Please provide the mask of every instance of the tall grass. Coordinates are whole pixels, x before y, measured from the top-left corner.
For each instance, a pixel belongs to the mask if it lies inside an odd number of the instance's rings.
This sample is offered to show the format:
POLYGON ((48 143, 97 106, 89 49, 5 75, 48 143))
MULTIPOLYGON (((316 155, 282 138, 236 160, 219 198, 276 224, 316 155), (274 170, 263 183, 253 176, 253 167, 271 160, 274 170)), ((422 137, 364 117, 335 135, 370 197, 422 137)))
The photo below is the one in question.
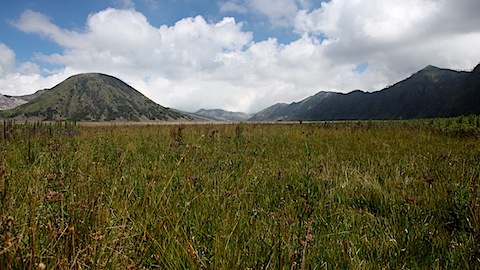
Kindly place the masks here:
POLYGON ((480 265, 480 146, 476 132, 451 132, 440 128, 447 120, 398 122, 367 122, 284 124, 261 124, 80 127, 70 123, 44 124, 17 124, 4 122, 0 153, 0 196, 1 201, 0 240, 0 264, 5 269, 36 268, 41 262, 49 269, 126 269, 152 268, 169 269, 306 269, 349 268, 359 269, 386 268, 448 268, 477 269, 480 265))

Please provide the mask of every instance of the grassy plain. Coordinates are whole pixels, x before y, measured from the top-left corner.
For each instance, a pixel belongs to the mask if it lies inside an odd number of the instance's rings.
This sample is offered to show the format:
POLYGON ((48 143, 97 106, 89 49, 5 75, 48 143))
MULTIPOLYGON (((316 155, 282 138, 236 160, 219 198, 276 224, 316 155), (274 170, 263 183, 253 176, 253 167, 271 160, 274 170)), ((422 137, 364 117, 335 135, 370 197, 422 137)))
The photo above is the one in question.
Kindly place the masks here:
POLYGON ((480 265, 480 118, 467 118, 390 122, 346 122, 342 123, 185 125, 109 126, 84 127, 69 123, 45 124, 17 124, 4 121, 0 150, 0 264, 2 269, 102 269, 345 269, 478 269, 480 265))

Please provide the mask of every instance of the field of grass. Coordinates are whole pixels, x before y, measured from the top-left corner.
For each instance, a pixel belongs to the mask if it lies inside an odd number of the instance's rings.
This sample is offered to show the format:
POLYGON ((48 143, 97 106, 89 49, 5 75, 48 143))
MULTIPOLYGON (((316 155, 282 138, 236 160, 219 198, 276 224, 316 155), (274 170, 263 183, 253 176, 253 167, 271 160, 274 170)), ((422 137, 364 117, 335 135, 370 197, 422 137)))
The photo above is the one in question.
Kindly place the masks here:
POLYGON ((478 269, 480 265, 480 118, 466 118, 392 122, 305 123, 299 124, 226 124, 81 127, 71 123, 43 124, 17 124, 4 121, 0 136, 0 269, 9 269, 225 269, 478 269))

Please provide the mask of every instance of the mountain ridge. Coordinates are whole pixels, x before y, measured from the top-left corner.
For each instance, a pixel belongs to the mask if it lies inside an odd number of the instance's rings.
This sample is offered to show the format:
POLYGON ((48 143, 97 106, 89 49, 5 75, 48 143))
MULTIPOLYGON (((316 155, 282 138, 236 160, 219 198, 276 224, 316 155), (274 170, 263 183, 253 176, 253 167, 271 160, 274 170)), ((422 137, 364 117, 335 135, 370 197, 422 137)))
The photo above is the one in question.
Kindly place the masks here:
POLYGON ((375 92, 366 92, 359 90, 355 90, 348 93, 330 92, 321 91, 300 101, 284 105, 276 104, 257 113, 248 120, 253 121, 308 120, 312 121, 321 120, 385 120, 442 117, 456 116, 460 114, 469 114, 480 113, 480 97, 478 93, 480 77, 480 65, 475 67, 471 72, 450 70, 429 65, 408 77, 390 86, 375 92), (468 109, 462 109, 460 104, 468 104, 468 109), (465 84, 470 81, 470 86, 465 84))
POLYGON ((251 116, 252 115, 241 112, 236 112, 228 111, 221 109, 201 109, 197 111, 193 114, 215 121, 247 121, 251 116))
POLYGON ((50 89, 40 90, 31 95, 19 96, 0 95, 0 117, 7 118, 45 120, 107 121, 180 121, 201 120, 224 121, 249 121, 344 120, 406 119, 419 118, 448 117, 469 114, 480 114, 480 64, 470 71, 457 71, 429 65, 406 78, 390 86, 375 92, 367 92, 360 90, 354 90, 348 93, 321 91, 300 101, 289 103, 277 103, 253 115, 216 109, 208 110, 202 109, 194 113, 188 113, 164 107, 152 101, 121 80, 110 75, 98 73, 84 73, 71 76, 50 89))

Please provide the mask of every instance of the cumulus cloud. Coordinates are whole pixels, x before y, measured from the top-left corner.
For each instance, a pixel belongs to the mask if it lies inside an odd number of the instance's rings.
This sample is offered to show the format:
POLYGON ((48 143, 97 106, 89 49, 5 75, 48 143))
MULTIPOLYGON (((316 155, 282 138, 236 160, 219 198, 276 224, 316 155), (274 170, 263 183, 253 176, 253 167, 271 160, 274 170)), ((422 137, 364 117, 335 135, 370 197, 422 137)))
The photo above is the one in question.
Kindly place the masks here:
POLYGON ((404 76, 428 63, 454 68, 463 68, 470 67, 479 61, 480 54, 473 51, 472 45, 477 46, 480 41, 480 18, 470 10, 479 8, 479 1, 465 0, 454 2, 443 0, 407 0, 400 2, 367 0, 359 1, 332 0, 321 4, 321 8, 312 11, 302 10, 298 12, 295 21, 295 28, 298 33, 320 36, 327 39, 329 44, 325 47, 324 54, 325 58, 334 59, 338 63, 347 63, 367 61, 373 66, 383 67, 385 80, 397 79, 404 76), (460 52, 460 47, 468 50, 460 52))
POLYGON ((40 76, 40 69, 37 64, 30 62, 22 63, 18 65, 16 62, 16 56, 12 49, 4 44, 0 43, 0 93, 8 95, 20 95, 29 94, 41 89, 50 88, 74 73, 70 68, 66 68, 59 72, 57 72, 48 76, 40 76))
POLYGON ((4 44, 0 42, 0 78, 5 76, 10 73, 11 73, 14 68, 15 62, 15 53, 8 47, 4 44))
POLYGON ((18 95, 29 94, 41 89, 49 88, 56 84, 70 75, 73 74, 68 68, 58 73, 44 77, 40 75, 40 69, 37 64, 30 62, 26 62, 17 64, 16 60, 16 56, 13 50, 4 44, 0 42, 0 93, 8 95, 18 95))
POLYGON ((253 34, 243 29, 244 23, 228 17, 215 21, 208 21, 202 16, 184 18, 171 25, 153 26, 143 14, 133 9, 107 9, 90 15, 86 20, 85 29, 73 31, 56 25, 44 14, 26 10, 13 25, 23 32, 37 34, 54 42, 62 47, 63 51, 53 54, 37 54, 34 63, 16 63, 13 51, 4 45, 0 45, 0 77, 9 79, 0 79, 0 91, 12 93, 51 87, 72 74, 82 72, 103 72, 119 77, 162 105, 190 111, 206 108, 220 108, 238 111, 255 112, 275 103, 297 101, 321 90, 348 91, 359 89, 374 91, 400 80, 429 64, 455 69, 472 69, 480 60, 480 19, 473 10, 479 10, 478 0, 414 0, 396 1, 356 0, 331 0, 314 9, 310 0, 294 1, 249 0, 245 1, 228 0, 221 2, 219 8, 232 11, 265 13, 273 23, 294 29, 299 39, 283 45, 274 37, 258 41, 253 40, 253 34), (65 67, 41 77, 38 65, 42 62, 65 67))

